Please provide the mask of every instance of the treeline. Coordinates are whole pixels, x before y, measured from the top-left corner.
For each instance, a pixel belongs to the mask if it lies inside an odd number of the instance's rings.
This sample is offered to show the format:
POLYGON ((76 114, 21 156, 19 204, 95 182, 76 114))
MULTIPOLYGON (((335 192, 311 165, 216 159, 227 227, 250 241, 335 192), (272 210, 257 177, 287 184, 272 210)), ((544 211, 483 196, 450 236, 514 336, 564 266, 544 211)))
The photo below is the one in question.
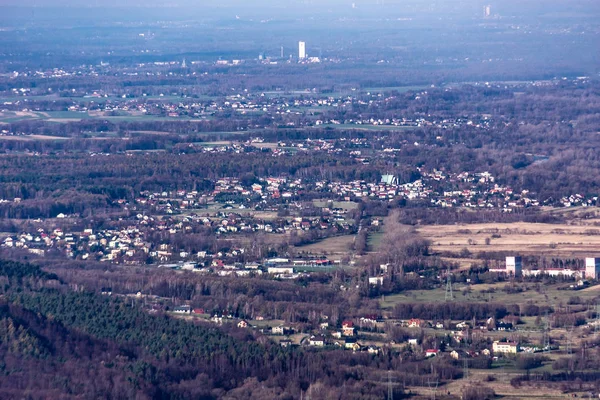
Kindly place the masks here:
POLYGON ((459 223, 464 224, 471 224, 495 222, 500 223, 522 222, 539 223, 560 223, 565 220, 561 215, 546 213, 540 213, 537 208, 515 208, 513 212, 507 213, 500 209, 482 210, 475 212, 463 209, 451 208, 432 208, 423 202, 406 202, 404 207, 400 208, 399 221, 403 224, 412 225, 423 224, 450 225, 459 223))
POLYGON ((402 303, 398 304, 394 307, 393 314, 394 318, 403 319, 417 318, 429 320, 459 320, 484 319, 492 317, 498 320, 503 318, 508 315, 538 316, 552 311, 551 306, 539 306, 531 304, 520 306, 516 304, 508 305, 493 303, 444 302, 446 303, 402 303))

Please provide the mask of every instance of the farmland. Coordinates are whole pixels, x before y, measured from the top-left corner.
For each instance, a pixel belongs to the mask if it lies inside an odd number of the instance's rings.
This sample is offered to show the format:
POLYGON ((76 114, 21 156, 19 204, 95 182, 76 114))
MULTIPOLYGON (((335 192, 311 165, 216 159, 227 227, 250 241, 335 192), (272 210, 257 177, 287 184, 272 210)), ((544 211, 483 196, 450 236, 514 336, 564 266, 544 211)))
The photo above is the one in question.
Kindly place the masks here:
POLYGON ((526 223, 522 223, 500 224, 502 223, 486 224, 430 225, 417 228, 419 235, 431 241, 433 251, 439 253, 444 252, 459 253, 465 249, 475 255, 485 252, 517 253, 525 255, 542 253, 550 257, 591 257, 600 255, 600 231, 592 221, 584 225, 526 223))

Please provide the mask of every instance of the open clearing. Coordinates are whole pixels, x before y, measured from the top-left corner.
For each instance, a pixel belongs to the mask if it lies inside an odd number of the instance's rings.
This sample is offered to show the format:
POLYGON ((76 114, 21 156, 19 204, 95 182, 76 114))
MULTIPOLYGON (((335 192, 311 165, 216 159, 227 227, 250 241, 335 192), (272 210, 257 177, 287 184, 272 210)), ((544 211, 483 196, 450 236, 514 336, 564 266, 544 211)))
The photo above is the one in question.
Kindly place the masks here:
MULTIPOLYGON (((346 210, 346 211, 351 210, 358 208, 358 204, 357 202, 335 201, 331 201, 333 209, 334 208, 340 208, 346 210)), ((328 200, 314 200, 313 203, 316 207, 327 207, 329 202, 328 200)))
POLYGON ((21 141, 31 141, 38 140, 42 141, 51 140, 67 140, 70 138, 66 137, 63 137, 43 135, 26 135, 10 136, 0 135, 0 140, 21 141))
POLYGON ((474 254, 482 252, 513 252, 525 255, 529 254, 536 255, 542 254, 558 257, 600 257, 600 228, 588 225, 524 223, 520 222, 503 224, 493 223, 485 224, 431 225, 418 227, 417 232, 424 238, 431 240, 432 244, 431 249, 435 252, 451 252, 458 253, 465 248, 474 254), (489 238, 489 245, 485 240, 489 238))
MULTIPOLYGON (((595 286, 582 290, 559 290, 570 285, 566 283, 547 285, 541 285, 536 289, 534 283, 518 285, 529 289, 518 293, 507 293, 501 289, 511 285, 507 282, 502 283, 470 285, 459 283, 453 284, 454 302, 483 302, 524 305, 531 302, 535 304, 544 304, 554 306, 560 303, 567 304, 570 297, 578 297, 584 301, 594 299, 600 295, 600 286, 595 286)), ((413 303, 420 302, 428 303, 445 301, 445 286, 430 290, 412 290, 408 292, 383 297, 380 301, 381 307, 385 309, 392 309, 396 304, 409 302, 413 303)))
POLYGON ((309 252, 314 254, 329 255, 347 255, 350 253, 350 249, 355 237, 354 235, 346 235, 344 236, 340 236, 328 238, 316 243, 308 245, 295 247, 296 251, 309 252))

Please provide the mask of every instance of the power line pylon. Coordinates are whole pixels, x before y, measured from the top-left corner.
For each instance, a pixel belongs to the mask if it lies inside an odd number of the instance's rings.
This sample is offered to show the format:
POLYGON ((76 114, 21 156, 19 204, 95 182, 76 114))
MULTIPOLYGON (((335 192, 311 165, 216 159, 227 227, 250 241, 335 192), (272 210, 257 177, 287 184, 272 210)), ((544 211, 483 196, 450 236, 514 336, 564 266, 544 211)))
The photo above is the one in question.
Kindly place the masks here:
POLYGON ((453 292, 451 276, 450 271, 449 269, 447 273, 447 278, 445 296, 445 301, 453 301, 454 299, 453 292))
POLYGON ((388 370, 388 400, 393 400, 393 392, 392 379, 391 370, 388 370))
POLYGON ((544 320, 543 341, 543 347, 542 351, 545 352, 549 350, 550 344, 550 339, 549 335, 550 325, 548 314, 548 311, 546 311, 544 320))
POLYGON ((573 351, 573 341, 572 336, 574 332, 574 326, 571 326, 571 327, 567 329, 567 346, 566 350, 568 355, 571 355, 573 351))

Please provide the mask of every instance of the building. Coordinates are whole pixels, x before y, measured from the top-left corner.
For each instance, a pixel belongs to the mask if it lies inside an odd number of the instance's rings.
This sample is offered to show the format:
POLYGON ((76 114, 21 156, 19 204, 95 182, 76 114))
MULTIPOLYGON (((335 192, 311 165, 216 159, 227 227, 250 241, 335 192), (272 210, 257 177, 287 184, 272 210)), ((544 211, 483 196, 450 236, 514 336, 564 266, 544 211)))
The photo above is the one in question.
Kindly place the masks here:
POLYGON ((306 44, 304 41, 300 41, 299 44, 299 59, 305 59, 307 58, 306 49, 306 44))
POLYGON ((383 283, 384 277, 380 277, 369 277, 369 284, 374 286, 383 285, 383 283))
POLYGON ((396 176, 387 174, 388 175, 382 175, 381 180, 380 182, 389 185, 396 185, 398 184, 398 180, 396 176))
POLYGON ((191 312, 191 307, 186 305, 182 305, 184 306, 175 307, 173 311, 174 313, 181 314, 190 314, 191 312))
POLYGON ((359 351, 361 347, 361 345, 354 339, 347 339, 344 344, 344 348, 349 349, 355 351, 359 351))
POLYGON ((491 5, 485 5, 483 9, 483 14, 484 18, 490 18, 491 16, 491 5))
POLYGON ((294 272, 293 267, 268 267, 268 270, 267 270, 269 274, 293 274, 294 272))
POLYGON ((588 279, 592 280, 596 280, 600 278, 600 258, 586 258, 586 263, 585 278, 588 279))
POLYGON ((440 351, 436 349, 427 349, 425 353, 426 358, 434 357, 438 355, 440 351))
POLYGON ((237 324, 238 328, 247 328, 249 324, 244 320, 242 320, 237 324))
POLYGON ((342 324, 342 332, 343 336, 354 336, 354 325, 352 321, 344 321, 342 324))
POLYGON ((322 336, 314 336, 310 338, 309 344, 312 346, 319 347, 323 347, 325 344, 325 338, 322 336))
POLYGON ((583 276, 583 271, 581 270, 566 268, 547 268, 543 269, 528 270, 522 271, 523 276, 538 276, 545 275, 554 277, 558 277, 573 278, 579 279, 583 276))
POLYGON ((520 257, 506 257, 506 273, 515 277, 521 277, 522 275, 522 258, 520 257))
POLYGON ((284 326, 280 325, 281 326, 272 327, 272 334, 277 335, 284 335, 287 331, 287 330, 284 326))
POLYGON ((518 343, 517 342, 501 341, 494 341, 492 351, 493 349, 494 354, 515 354, 519 352, 520 351, 520 347, 518 343))
POLYGON ((423 324, 423 320, 419 319, 411 319, 407 322, 407 326, 410 328, 420 328, 423 324))
POLYGON ((451 357, 456 360, 467 358, 468 358, 468 354, 464 351, 460 350, 453 350, 450 354, 451 357))

